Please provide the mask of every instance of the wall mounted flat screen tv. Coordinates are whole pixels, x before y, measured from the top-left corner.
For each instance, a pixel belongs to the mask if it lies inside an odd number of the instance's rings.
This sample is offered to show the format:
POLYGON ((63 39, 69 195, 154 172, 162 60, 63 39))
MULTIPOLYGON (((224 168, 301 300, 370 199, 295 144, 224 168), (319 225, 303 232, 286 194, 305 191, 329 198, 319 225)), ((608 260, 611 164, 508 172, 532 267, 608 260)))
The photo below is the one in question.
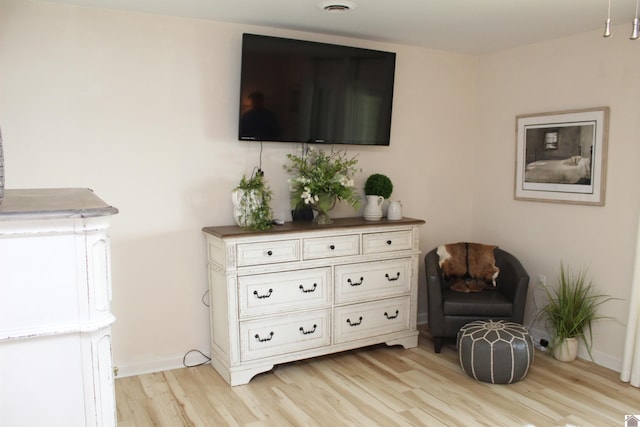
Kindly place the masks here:
POLYGON ((359 48, 251 34, 244 34, 242 50, 239 128, 239 139, 244 140, 389 146, 390 138, 395 65, 395 53, 359 48))

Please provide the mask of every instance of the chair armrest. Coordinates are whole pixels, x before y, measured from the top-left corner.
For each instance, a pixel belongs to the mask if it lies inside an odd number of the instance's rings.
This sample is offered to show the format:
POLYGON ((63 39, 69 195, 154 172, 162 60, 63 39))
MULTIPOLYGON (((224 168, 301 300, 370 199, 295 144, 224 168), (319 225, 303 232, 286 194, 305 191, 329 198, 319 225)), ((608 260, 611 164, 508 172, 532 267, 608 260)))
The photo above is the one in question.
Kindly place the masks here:
POLYGON ((522 324, 524 319, 524 313, 530 277, 518 259, 506 251, 499 249, 495 249, 494 253, 496 261, 496 265, 501 269, 497 281, 497 288, 511 300, 513 304, 513 321, 522 324))
POLYGON ((428 297, 428 322, 432 334, 439 335, 443 333, 444 329, 443 319, 444 319, 442 286, 443 288, 442 275, 439 265, 439 257, 437 253, 437 249, 433 249, 425 255, 426 280, 428 297))

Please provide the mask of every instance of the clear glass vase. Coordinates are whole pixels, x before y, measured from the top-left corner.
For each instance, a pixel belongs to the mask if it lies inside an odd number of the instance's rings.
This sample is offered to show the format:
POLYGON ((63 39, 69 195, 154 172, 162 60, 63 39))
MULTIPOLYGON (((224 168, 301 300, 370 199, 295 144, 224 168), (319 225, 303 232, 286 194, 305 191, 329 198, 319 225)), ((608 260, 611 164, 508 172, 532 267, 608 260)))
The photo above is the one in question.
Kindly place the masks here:
POLYGON ((325 193, 318 194, 318 199, 315 203, 311 204, 312 208, 316 214, 313 221, 320 225, 330 224, 334 222, 333 221, 328 213, 334 207, 336 203, 336 197, 333 195, 325 193))

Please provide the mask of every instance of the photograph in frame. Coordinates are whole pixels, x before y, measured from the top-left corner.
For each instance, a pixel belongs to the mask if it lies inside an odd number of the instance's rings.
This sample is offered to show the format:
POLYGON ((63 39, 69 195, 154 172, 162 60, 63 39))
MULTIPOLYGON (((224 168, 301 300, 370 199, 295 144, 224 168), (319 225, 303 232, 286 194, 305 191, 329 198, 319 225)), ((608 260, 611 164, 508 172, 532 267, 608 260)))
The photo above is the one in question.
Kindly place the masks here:
POLYGON ((609 107, 597 108, 559 112, 522 115, 516 116, 516 154, 515 199, 579 204, 604 205, 609 113, 609 107))

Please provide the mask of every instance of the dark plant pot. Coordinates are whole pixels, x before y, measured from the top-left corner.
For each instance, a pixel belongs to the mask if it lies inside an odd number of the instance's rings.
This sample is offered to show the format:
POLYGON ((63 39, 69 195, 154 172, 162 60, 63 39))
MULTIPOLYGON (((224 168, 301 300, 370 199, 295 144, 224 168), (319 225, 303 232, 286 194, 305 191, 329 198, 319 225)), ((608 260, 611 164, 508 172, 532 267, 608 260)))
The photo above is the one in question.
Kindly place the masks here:
POLYGON ((297 208, 291 211, 292 217, 293 222, 308 222, 312 221, 314 217, 312 208, 309 206, 304 206, 306 207, 297 208))

